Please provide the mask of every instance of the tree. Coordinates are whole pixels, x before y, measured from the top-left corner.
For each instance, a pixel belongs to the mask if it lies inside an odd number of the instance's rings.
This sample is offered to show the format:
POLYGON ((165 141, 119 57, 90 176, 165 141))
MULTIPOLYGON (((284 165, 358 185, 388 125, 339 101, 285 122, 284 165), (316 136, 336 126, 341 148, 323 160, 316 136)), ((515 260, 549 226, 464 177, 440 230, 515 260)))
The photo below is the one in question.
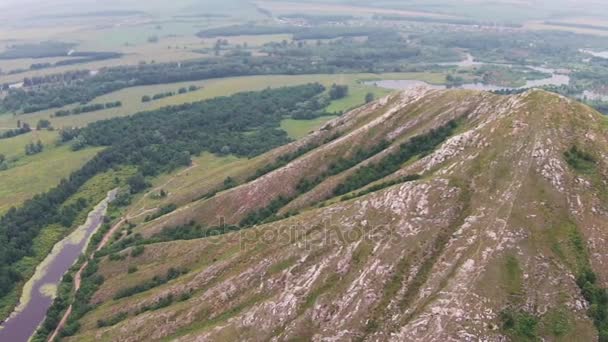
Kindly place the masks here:
POLYGON ((222 42, 222 41, 218 39, 215 44, 214 46, 214 50, 215 56, 219 56, 221 50, 222 42))
POLYGON ((143 174, 139 173, 129 178, 127 182, 130 188, 131 193, 134 194, 139 192, 143 190, 148 187, 148 183, 146 182, 144 177, 143 174))
POLYGON ((51 127, 51 125, 50 121, 45 119, 40 119, 42 120, 39 120, 36 127, 38 131, 39 130, 49 128, 51 127))
POLYGON ((373 93, 370 92, 366 94, 365 99, 365 103, 369 103, 373 101, 375 97, 373 93))
POLYGON ((143 96, 142 97, 141 102, 150 102, 151 100, 150 96, 146 95, 145 95, 143 96))
POLYGON ((30 143, 25 146, 25 151, 26 155, 33 155, 39 153, 43 151, 43 145, 41 141, 39 140, 35 143, 30 143))
POLYGON ((348 94, 348 90, 349 90, 347 85, 339 85, 333 84, 331 88, 329 93, 330 99, 335 100, 343 98, 347 96, 348 94))

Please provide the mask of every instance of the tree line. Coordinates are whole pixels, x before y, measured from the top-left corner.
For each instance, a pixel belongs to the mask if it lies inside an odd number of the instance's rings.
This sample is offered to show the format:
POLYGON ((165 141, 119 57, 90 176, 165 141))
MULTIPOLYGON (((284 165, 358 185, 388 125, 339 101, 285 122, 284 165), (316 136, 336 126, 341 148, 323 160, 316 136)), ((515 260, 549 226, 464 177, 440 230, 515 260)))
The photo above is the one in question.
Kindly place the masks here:
MULTIPOLYGON (((296 103, 305 101, 321 94, 325 90, 320 84, 309 84, 300 86, 242 93, 195 103, 168 107, 127 117, 111 119, 94 123, 82 129, 67 129, 61 131, 62 141, 80 141, 83 146, 103 146, 107 147, 57 186, 46 193, 37 195, 27 201, 19 208, 12 208, 0 218, 0 274, 0 300, 11 292, 23 277, 15 265, 24 258, 33 255, 33 242, 44 227, 54 223, 66 225, 65 216, 78 208, 61 209, 64 202, 78 191, 83 184, 97 174, 120 165, 135 165, 139 171, 138 177, 152 175, 190 164, 190 156, 206 151, 217 153, 231 153, 241 156, 254 156, 290 141, 285 132, 278 129, 285 110, 289 111, 295 108, 296 103)), ((84 204, 76 202, 76 206, 84 204)))
MULTIPOLYGON (((0 102, 0 107, 6 111, 29 113, 52 108, 56 108, 75 103, 88 103, 96 97, 121 89, 134 86, 173 83, 235 76, 289 74, 330 74, 344 72, 370 72, 374 73, 391 72, 420 71, 411 63, 441 61, 449 57, 457 58, 456 54, 448 49, 421 48, 396 33, 384 32, 368 32, 368 39, 362 41, 355 39, 343 38, 336 41, 309 46, 303 42, 296 44, 280 42, 265 45, 262 50, 267 56, 244 56, 240 55, 213 57, 176 63, 143 64, 135 66, 120 66, 101 69, 97 74, 80 77, 66 77, 67 80, 41 84, 37 86, 23 89, 9 89, 6 96, 0 102)), ((61 79, 60 75, 53 79, 61 79)))

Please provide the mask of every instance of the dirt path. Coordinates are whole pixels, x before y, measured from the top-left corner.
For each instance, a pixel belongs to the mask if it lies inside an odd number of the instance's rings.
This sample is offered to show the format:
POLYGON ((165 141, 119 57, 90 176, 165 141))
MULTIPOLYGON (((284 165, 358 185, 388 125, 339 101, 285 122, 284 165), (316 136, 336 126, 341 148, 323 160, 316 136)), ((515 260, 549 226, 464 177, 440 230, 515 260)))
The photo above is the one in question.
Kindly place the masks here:
MULTIPOLYGON (((102 249, 107 244, 114 233, 126 222, 127 218, 122 217, 120 221, 115 224, 104 236, 102 240, 98 246, 95 251, 96 252, 102 249)), ((48 340, 50 342, 54 341, 57 337, 59 332, 63 329, 72 311, 72 305, 70 304, 55 330, 48 340)), ((76 292, 80 289, 81 283, 81 279, 82 273, 88 265, 88 261, 86 261, 80 268, 77 272, 74 277, 74 292, 76 292)))
MULTIPOLYGON (((144 206, 139 207, 142 202, 149 196, 153 193, 159 191, 167 186, 176 179, 180 176, 195 168, 199 166, 195 161, 192 161, 192 165, 182 170, 173 176, 169 178, 166 182, 150 190, 143 195, 137 202, 133 207, 135 208, 140 207, 135 210, 143 210, 147 213, 153 209, 144 210, 144 206)), ((141 213, 136 215, 129 218, 130 219, 137 217, 141 215, 141 213)))
MULTIPOLYGON (((133 219, 158 210, 158 208, 153 208, 144 210, 144 206, 138 210, 143 210, 137 214, 129 215, 120 219, 104 236, 95 251, 95 252, 99 251, 108 244, 111 238, 127 220, 133 219)), ((151 190, 144 194, 137 204, 141 203, 141 202, 154 191, 158 191, 173 181, 178 177, 194 168, 198 167, 197 163, 193 162, 193 164, 187 168, 181 171, 169 179, 163 184, 151 190)), ((72 311, 72 305, 70 305, 63 316, 54 332, 47 341, 50 342, 54 341, 65 325, 72 311)), ((74 278, 74 292, 76 292, 80 289, 82 273, 88 264, 88 259, 81 267, 75 275, 74 278)))

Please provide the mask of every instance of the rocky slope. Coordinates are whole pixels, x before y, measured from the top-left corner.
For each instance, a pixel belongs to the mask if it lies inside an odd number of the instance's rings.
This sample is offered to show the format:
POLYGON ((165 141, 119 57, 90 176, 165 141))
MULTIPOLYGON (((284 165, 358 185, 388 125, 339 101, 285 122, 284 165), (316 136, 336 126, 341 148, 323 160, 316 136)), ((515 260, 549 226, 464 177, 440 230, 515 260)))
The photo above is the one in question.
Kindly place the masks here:
POLYGON ((174 212, 133 228, 145 238, 191 221, 212 225, 220 219, 236 225, 252 212, 267 207, 279 196, 290 199, 278 207, 276 214, 298 213, 282 220, 271 220, 237 232, 204 239, 171 241, 147 245, 142 255, 133 257, 127 248, 124 260, 103 259, 99 272, 106 280, 92 300, 100 305, 83 317, 79 334, 67 340, 149 341, 154 340, 199 341, 274 341, 297 340, 330 341, 432 341, 575 340, 588 341, 598 339, 598 330, 589 314, 590 298, 584 298, 581 287, 605 288, 608 282, 608 226, 608 153, 608 121, 595 111, 569 99, 541 91, 505 96, 460 90, 439 91, 422 88, 390 96, 341 116, 302 140, 261 157, 271 163, 280 156, 306 146, 309 152, 247 183, 251 170, 233 176, 243 184, 208 198, 185 203, 174 212), (351 192, 351 197, 336 196, 336 187, 397 151, 413 138, 444 127, 454 119, 458 126, 431 150, 402 161, 397 170, 351 192), (171 268, 186 268, 188 272, 164 284, 122 299, 112 299, 119 291, 165 273, 171 268), (99 327, 97 321, 122 314, 114 325, 99 327), (177 299, 164 306, 148 309, 169 296, 177 299), (597 279, 586 285, 580 275, 593 273, 597 279), (312 185, 299 189, 302 179, 310 180, 312 185))

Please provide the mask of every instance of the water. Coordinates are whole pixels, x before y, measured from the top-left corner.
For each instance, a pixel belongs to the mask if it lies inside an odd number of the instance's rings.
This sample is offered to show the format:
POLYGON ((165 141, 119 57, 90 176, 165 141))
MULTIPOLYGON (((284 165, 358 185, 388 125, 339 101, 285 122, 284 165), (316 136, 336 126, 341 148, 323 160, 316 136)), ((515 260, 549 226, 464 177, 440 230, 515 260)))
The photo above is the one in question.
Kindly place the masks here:
POLYGON ((584 90, 582 97, 591 100, 608 101, 608 94, 596 92, 588 90, 584 90))
MULTIPOLYGON (((568 85, 570 81, 570 76, 559 74, 553 69, 541 67, 529 66, 523 66, 543 73, 551 74, 551 77, 534 80, 527 80, 525 85, 520 87, 507 87, 489 84, 479 83, 467 83, 454 88, 487 91, 493 91, 505 89, 509 90, 539 87, 553 85, 553 86, 568 85)), ((382 80, 378 81, 365 82, 371 84, 382 88, 402 90, 421 86, 425 86, 434 89, 446 89, 445 85, 433 85, 423 81, 415 80, 382 80)), ((443 65, 452 65, 460 67, 468 67, 476 65, 496 65, 482 62, 475 62, 472 55, 467 54, 467 58, 463 61, 455 63, 440 63, 443 65)), ((512 65, 501 65, 503 66, 512 67, 512 65)))
POLYGON ((582 52, 589 54, 595 57, 603 58, 608 59, 608 51, 603 51, 597 52, 590 50, 583 49, 582 52))
POLYGON ((461 68, 465 68, 475 66, 480 66, 485 64, 487 63, 482 62, 478 62, 474 60, 474 58, 470 53, 466 53, 466 57, 463 61, 457 62, 450 62, 438 63, 438 65, 447 66, 456 66, 461 68))
POLYGON ((101 202, 89 213, 87 221, 66 238, 53 247, 53 251, 43 262, 39 267, 43 271, 35 273, 42 273, 38 279, 32 279, 31 295, 30 299, 24 307, 15 311, 7 321, 3 323, 0 332, 0 341, 15 342, 26 342, 33 334, 44 319, 47 311, 54 299, 44 293, 43 289, 50 285, 57 286, 63 276, 83 252, 91 236, 101 225, 108 205, 116 196, 116 190, 111 190, 105 199, 101 202))

